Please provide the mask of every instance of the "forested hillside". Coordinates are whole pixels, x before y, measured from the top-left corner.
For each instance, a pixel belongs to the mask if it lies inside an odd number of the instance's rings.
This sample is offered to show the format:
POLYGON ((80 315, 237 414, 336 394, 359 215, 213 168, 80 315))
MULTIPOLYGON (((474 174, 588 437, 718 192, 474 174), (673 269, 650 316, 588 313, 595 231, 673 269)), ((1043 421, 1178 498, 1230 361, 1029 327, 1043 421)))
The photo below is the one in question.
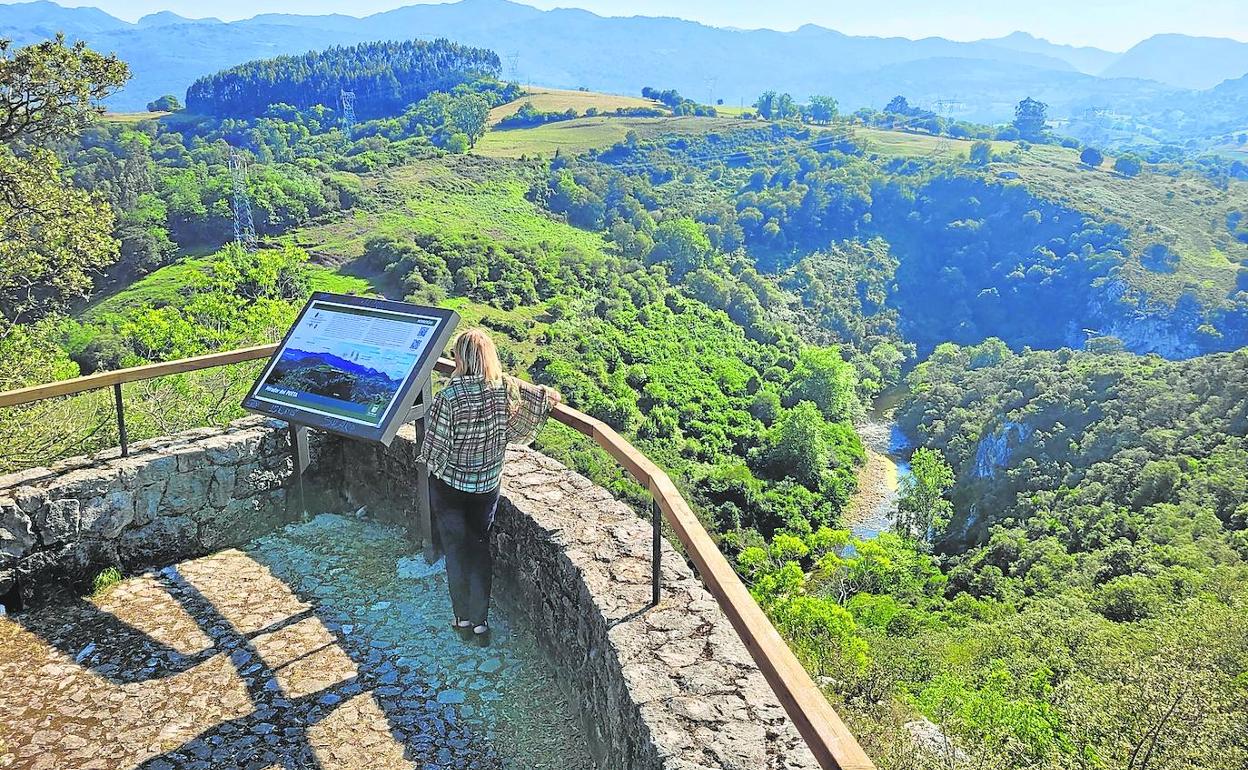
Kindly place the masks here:
POLYGON ((1248 350, 1177 362, 1131 355, 1044 351, 1013 354, 997 339, 968 347, 944 345, 907 377, 913 393, 901 411, 901 423, 950 462, 955 473, 950 521, 932 524, 928 539, 939 542, 941 575, 926 594, 891 591, 889 601, 860 595, 848 604, 860 622, 886 629, 881 676, 896 677, 929 717, 984 740, 981 757, 1015 766, 1131 767, 1130 757, 1148 751, 1158 767, 1239 767, 1248 759, 1248 466, 1248 350), (1002 734, 998 719, 1015 724, 1002 734))
MULTIPOLYGON (((670 473, 791 645, 884 769, 943 768, 1242 770, 1248 760, 1248 443, 1248 191, 1248 186, 1186 159, 1113 168, 1040 132, 1033 141, 999 139, 1017 127, 953 126, 993 141, 936 136, 913 124, 929 117, 893 111, 846 121, 828 97, 801 106, 788 94, 764 93, 748 116, 727 117, 665 89, 673 116, 607 95, 531 93, 497 79, 494 53, 442 43, 369 45, 254 63, 204 80, 205 113, 92 121, 87 98, 39 132, 0 137, 0 163, 21 183, 0 199, 0 389, 277 339, 311 290, 365 293, 447 306, 492 331, 507 369, 559 388, 571 404, 609 422, 670 473), (863 418, 883 393, 903 395, 898 421, 917 443, 900 490, 895 528, 868 540, 852 536, 847 504, 864 480, 863 418), (231 155, 251 162, 244 184, 261 244, 253 253, 233 243, 231 155), (558 98, 577 116, 490 127, 490 115, 561 113, 523 104, 558 98), (365 112, 366 79, 417 83, 416 92, 390 87, 378 113, 365 112), (357 88, 357 124, 345 126, 337 91, 357 88), (234 103, 231 82, 267 83, 234 103), (43 205, 37 223, 11 200, 43 205)), ((97 394, 0 412, 0 468, 17 469, 117 444, 110 400, 97 394)), ((238 418, 254 364, 131 386, 126 392, 130 440, 238 418)), ((59 87, 109 94, 127 75, 119 62, 53 42, 25 54, 34 71, 65 73, 59 87)), ((548 426, 538 445, 641 508, 646 495, 610 458, 569 430, 548 426)))
MULTIPOLYGON (((1212 237, 1206 234, 1199 210, 1206 198, 1186 199, 1159 189, 1177 226, 1170 233, 1135 217, 1133 196, 1163 182, 1101 179, 1097 172, 1080 170, 1075 152, 1053 148, 990 150, 984 160, 955 163, 929 158, 900 158, 878 154, 852 132, 770 126, 648 142, 624 141, 591 158, 552 164, 549 205, 583 227, 607 227, 623 250, 645 248, 654 222, 671 213, 696 219, 716 251, 744 251, 761 268, 771 271, 844 241, 883 238, 897 261, 875 267, 888 287, 886 305, 898 309, 902 336, 928 350, 943 341, 972 342, 995 335, 1016 348, 1079 345, 1090 335, 1115 338, 1132 350, 1179 356, 1248 345, 1248 295, 1237 282, 1238 260, 1248 259, 1248 246, 1215 221, 1212 237), (1123 207, 1096 206, 1103 185, 1119 188, 1123 207)), ((1230 194, 1211 193, 1219 212, 1248 196, 1248 186, 1236 182, 1230 194)), ((701 265, 668 259, 677 278, 701 265)), ((1175 181, 1176 186, 1205 185, 1189 178, 1175 181)))
POLYGON ((354 93, 357 116, 366 117, 394 114, 435 91, 449 92, 456 86, 481 77, 497 77, 502 69, 497 55, 492 51, 464 46, 441 39, 431 42, 415 40, 400 42, 369 43, 247 63, 197 80, 186 90, 186 107, 192 112, 223 118, 260 117, 273 104, 288 104, 298 109, 339 105, 341 91, 354 93))

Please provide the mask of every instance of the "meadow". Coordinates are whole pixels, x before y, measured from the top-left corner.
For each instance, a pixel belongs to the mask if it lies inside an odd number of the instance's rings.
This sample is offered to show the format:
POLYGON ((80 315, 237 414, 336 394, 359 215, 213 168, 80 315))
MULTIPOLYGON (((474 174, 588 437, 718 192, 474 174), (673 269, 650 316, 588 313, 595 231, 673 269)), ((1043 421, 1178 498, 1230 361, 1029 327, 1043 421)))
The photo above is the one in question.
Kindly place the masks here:
POLYGON ((591 109, 601 112, 613 112, 618 109, 641 108, 664 109, 660 103, 640 97, 600 93, 592 91, 557 89, 529 86, 524 96, 519 99, 494 108, 489 113, 488 124, 492 126, 519 110, 524 103, 531 103, 536 110, 543 112, 564 112, 570 109, 582 114, 591 109))

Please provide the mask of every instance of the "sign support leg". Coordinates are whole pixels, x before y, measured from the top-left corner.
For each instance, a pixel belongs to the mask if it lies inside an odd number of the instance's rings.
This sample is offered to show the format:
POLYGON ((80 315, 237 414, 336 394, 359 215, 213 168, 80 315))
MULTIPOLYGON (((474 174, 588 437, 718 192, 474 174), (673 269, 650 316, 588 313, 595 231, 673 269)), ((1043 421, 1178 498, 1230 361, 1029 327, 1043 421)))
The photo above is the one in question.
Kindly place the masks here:
MULTIPOLYGON (((432 526, 432 516, 430 498, 430 475, 428 467, 425 463, 420 463, 417 470, 416 489, 416 525, 418 536, 423 546, 423 554, 426 562, 432 564, 440 555, 435 547, 432 526)), ((432 401, 432 381, 427 379, 422 387, 421 398, 426 410, 426 414, 416 423, 417 440, 422 443, 427 426, 427 411, 432 401)))
MULTIPOLYGON (((310 452, 308 440, 308 427, 290 422, 289 426, 292 452, 295 493, 297 497, 297 507, 301 521, 306 521, 308 514, 305 494, 304 475, 310 464, 310 452)), ((290 502, 288 498, 287 510, 290 511, 290 502)))

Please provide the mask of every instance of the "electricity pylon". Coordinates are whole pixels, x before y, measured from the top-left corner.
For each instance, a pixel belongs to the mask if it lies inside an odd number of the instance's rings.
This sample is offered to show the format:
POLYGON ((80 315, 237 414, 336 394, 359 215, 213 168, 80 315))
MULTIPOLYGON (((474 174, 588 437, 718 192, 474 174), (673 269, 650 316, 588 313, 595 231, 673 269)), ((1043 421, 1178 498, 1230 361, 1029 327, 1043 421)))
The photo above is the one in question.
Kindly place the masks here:
POLYGON ((353 134, 353 130, 356 122, 356 117, 354 109, 355 95, 353 91, 340 90, 340 100, 345 130, 349 136, 353 134))
POLYGON ((236 150, 231 149, 228 164, 232 175, 233 187, 234 229, 235 242, 249 252, 255 251, 257 247, 257 240, 247 186, 248 159, 236 150))
POLYGON ((948 123, 952 117, 954 108, 961 103, 955 100, 937 98, 933 104, 933 111, 944 119, 944 130, 937 135, 937 141, 929 157, 936 158, 942 157, 953 147, 953 142, 948 133, 948 123))
POLYGON ((518 51, 512 51, 507 54, 508 64, 510 82, 519 84, 519 71, 518 67, 519 55, 518 51))

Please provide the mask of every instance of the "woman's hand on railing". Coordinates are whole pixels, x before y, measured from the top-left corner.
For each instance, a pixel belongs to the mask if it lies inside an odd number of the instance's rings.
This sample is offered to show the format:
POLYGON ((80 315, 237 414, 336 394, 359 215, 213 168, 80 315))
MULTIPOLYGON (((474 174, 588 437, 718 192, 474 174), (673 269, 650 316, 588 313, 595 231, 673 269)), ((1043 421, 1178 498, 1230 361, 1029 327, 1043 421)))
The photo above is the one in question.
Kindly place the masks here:
POLYGON ((558 390, 551 388, 545 387, 546 396, 550 406, 554 407, 562 402, 562 397, 558 390))

